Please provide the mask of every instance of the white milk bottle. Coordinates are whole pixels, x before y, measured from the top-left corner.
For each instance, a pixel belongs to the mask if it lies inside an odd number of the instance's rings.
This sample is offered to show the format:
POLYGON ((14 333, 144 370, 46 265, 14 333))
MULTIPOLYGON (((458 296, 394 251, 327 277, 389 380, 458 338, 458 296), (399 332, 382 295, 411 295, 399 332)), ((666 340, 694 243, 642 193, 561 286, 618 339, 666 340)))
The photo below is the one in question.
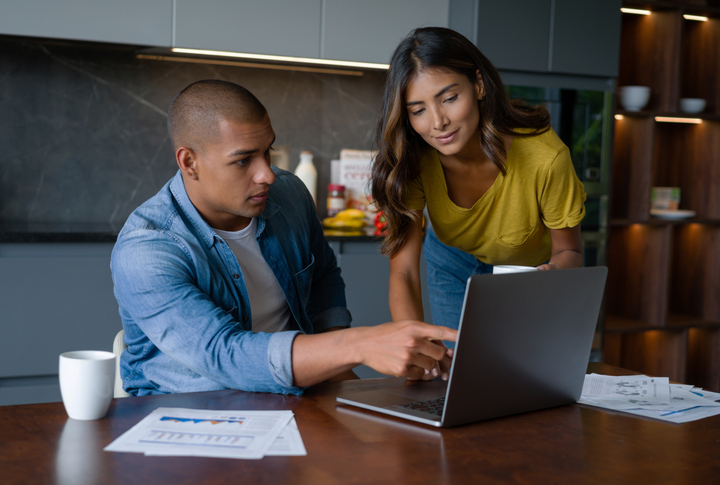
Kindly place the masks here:
POLYGON ((302 151, 300 154, 300 161, 294 172, 296 176, 301 179, 308 189, 314 200, 316 203, 317 170, 313 163, 313 154, 309 151, 302 151))

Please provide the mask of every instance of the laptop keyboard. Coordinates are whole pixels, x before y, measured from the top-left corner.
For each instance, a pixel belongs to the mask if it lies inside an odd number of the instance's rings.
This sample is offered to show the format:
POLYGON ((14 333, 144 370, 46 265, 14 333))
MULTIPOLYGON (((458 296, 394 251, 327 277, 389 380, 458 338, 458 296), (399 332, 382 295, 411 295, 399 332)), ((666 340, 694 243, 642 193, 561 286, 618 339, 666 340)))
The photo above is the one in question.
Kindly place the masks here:
POLYGON ((445 397, 438 398, 427 400, 410 402, 399 405, 404 408, 420 411, 438 416, 442 416, 443 411, 445 402, 445 397))

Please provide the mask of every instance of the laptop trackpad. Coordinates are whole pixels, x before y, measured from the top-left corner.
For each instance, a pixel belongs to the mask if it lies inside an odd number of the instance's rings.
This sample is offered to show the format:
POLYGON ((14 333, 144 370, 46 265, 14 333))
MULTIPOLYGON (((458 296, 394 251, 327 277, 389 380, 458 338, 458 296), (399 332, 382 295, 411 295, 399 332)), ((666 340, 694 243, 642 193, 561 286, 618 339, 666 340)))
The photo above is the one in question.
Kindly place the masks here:
POLYGON ((403 385, 389 388, 383 388, 342 396, 346 399, 372 405, 379 407, 386 407, 396 405, 400 405, 404 403, 445 397, 447 389, 447 382, 438 379, 433 381, 414 381, 408 380, 403 385))
POLYGON ((381 390, 387 393, 402 398, 403 402, 422 401, 441 397, 445 397, 447 390, 447 382, 439 379, 431 381, 412 381, 408 380, 403 386, 388 388, 381 390))

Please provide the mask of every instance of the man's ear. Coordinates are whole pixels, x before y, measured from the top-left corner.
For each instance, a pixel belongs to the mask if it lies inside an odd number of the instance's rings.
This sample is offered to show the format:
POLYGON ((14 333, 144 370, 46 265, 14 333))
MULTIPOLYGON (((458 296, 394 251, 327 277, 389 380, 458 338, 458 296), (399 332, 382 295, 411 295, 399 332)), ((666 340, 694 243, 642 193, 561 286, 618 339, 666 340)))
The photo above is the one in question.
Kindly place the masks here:
POLYGON ((176 152, 176 160, 183 176, 196 181, 198 177, 196 163, 196 153, 191 148, 185 147, 179 147, 176 152))

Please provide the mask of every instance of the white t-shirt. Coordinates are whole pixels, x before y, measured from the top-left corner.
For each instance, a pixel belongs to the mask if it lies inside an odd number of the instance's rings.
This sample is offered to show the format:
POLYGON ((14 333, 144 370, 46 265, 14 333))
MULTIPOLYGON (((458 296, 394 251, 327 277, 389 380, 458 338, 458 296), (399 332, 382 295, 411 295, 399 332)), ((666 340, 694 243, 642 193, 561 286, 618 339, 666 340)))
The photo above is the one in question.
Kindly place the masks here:
POLYGON ((245 228, 239 231, 230 232, 213 229, 228 245, 233 252, 241 268, 251 304, 252 322, 252 332, 280 332, 288 329, 291 313, 283 292, 274 274, 262 255, 259 245, 255 236, 257 228, 257 218, 253 218, 250 224, 245 228))

